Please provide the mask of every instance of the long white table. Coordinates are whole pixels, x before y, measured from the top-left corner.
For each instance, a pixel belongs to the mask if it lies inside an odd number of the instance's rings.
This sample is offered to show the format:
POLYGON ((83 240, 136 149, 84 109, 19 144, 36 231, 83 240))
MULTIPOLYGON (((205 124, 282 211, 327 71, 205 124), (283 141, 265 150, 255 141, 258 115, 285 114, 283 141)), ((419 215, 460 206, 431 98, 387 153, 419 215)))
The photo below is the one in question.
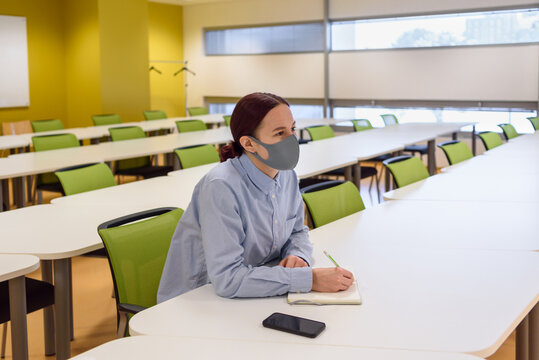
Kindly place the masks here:
POLYGON ((150 336, 133 336, 112 341, 99 346, 73 358, 75 360, 137 359, 144 360, 152 358, 163 359, 198 359, 202 360, 219 359, 227 360, 250 359, 254 357, 261 360, 274 360, 283 355, 289 359, 302 359, 317 360, 340 359, 399 360, 477 360, 481 358, 465 354, 443 353, 349 347, 345 348, 313 346, 306 344, 297 344, 285 342, 247 341, 240 339, 228 340, 192 337, 183 337, 179 338, 150 336))
POLYGON ((204 286, 136 314, 130 321, 130 333, 135 335, 196 336, 223 339, 244 339, 248 341, 270 341, 317 345, 367 347, 468 353, 484 357, 493 354, 539 300, 539 253, 523 252, 478 251, 393 248, 367 245, 363 240, 349 237, 338 238, 332 236, 314 241, 314 266, 333 266, 321 252, 326 249, 342 265, 354 269, 363 301, 361 306, 325 306, 289 305, 283 296, 255 299, 225 299, 216 295, 211 285, 204 286), (317 339, 308 339, 266 329, 261 326, 261 321, 275 311, 326 322, 327 328, 317 339))
POLYGON ((37 257, 28 255, 10 255, 0 254, 0 282, 8 281, 9 292, 11 330, 11 336, 13 359, 17 360, 22 359, 28 359, 28 348, 27 331, 26 314, 27 310, 26 305, 26 288, 25 275, 39 268, 39 260, 37 257))

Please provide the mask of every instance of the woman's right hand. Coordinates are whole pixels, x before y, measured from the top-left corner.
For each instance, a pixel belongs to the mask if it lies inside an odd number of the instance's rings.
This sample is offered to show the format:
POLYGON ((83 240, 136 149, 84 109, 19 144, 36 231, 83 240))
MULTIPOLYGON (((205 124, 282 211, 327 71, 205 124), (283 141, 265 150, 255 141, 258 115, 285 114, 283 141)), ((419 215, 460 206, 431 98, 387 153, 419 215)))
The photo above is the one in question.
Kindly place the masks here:
POLYGON ((338 267, 334 267, 330 268, 314 268, 312 271, 313 275, 313 279, 312 290, 320 292, 335 292, 339 291, 346 290, 352 285, 354 281, 353 274, 349 271, 345 269, 338 267))

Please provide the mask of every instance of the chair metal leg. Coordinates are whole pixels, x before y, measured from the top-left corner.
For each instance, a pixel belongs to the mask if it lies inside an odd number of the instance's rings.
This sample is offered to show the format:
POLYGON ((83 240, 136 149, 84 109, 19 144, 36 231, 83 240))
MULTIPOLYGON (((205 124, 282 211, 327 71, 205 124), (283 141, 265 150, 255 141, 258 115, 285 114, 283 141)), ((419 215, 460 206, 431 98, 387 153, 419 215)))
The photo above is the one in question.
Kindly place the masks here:
POLYGON ((127 329, 128 318, 128 314, 124 312, 120 312, 119 321, 118 327, 117 338, 121 338, 125 337, 127 329))
POLYGON ((42 204, 43 202, 43 192, 41 190, 37 190, 37 192, 38 204, 42 204))
POLYGON ((2 339, 0 354, 0 358, 5 358, 6 343, 7 337, 7 322, 6 322, 3 324, 2 339))
POLYGON ((379 178, 380 177, 376 176, 376 184, 377 196, 378 204, 382 203, 381 202, 380 193, 379 178))

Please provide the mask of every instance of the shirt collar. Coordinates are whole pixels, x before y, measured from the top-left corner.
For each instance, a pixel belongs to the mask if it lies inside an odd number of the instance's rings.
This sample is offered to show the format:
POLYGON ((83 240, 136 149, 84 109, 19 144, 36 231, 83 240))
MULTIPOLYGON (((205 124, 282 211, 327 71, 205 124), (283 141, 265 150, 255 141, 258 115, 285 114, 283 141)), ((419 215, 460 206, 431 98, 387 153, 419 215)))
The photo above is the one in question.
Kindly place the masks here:
POLYGON ((281 174, 280 170, 274 179, 273 179, 268 176, 258 169, 247 155, 244 153, 239 157, 239 161, 246 173, 249 178, 254 184, 258 188, 267 195, 276 187, 274 186, 280 187, 281 178, 281 174))

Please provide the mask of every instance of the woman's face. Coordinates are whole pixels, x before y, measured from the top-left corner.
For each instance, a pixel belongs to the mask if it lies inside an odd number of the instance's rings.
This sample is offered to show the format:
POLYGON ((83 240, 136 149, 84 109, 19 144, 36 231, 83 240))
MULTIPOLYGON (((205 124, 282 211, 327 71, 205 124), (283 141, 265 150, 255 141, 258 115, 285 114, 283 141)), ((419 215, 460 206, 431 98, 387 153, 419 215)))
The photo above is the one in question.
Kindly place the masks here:
MULTIPOLYGON (((267 144, 273 144, 279 142, 292 135, 296 135, 295 124, 292 114, 288 106, 284 104, 280 104, 268 112, 254 132, 254 137, 260 141, 267 144)), ((256 152, 260 154, 263 158, 267 158, 267 153, 264 147, 253 142, 256 152)))

